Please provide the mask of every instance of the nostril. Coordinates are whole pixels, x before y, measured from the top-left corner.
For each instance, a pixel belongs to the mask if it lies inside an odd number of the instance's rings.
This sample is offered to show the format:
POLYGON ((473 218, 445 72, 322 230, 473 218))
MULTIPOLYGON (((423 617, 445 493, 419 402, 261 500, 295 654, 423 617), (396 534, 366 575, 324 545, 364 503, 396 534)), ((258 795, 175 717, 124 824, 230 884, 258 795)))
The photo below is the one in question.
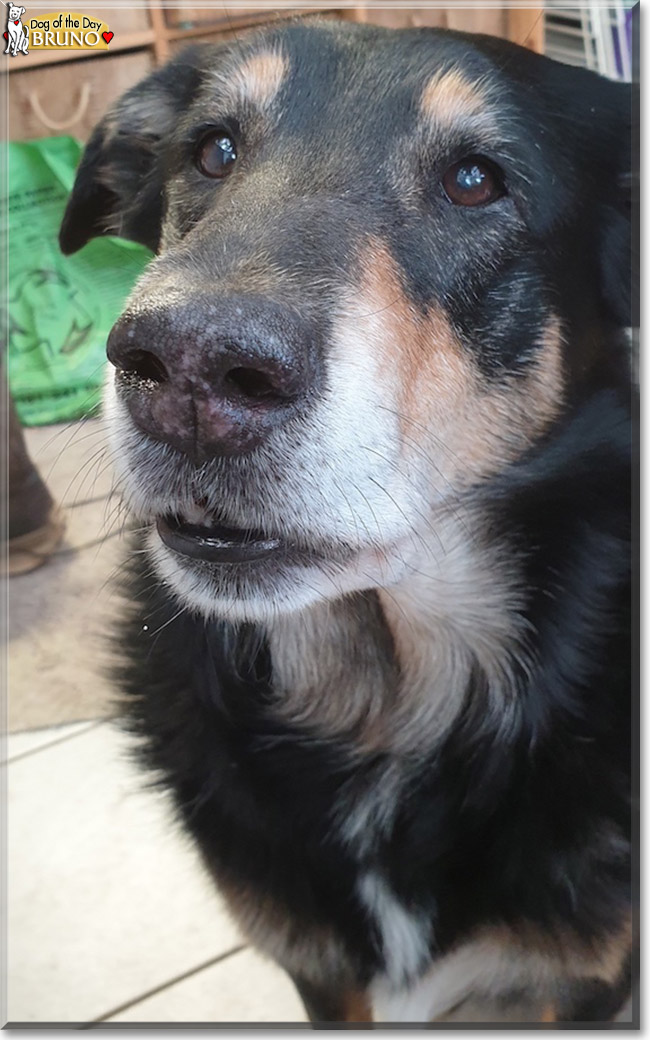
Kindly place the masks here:
POLYGON ((257 400, 284 397, 267 374, 255 368, 237 367, 230 370, 225 377, 225 382, 247 397, 257 400))
POLYGON ((152 352, 141 350, 135 350, 130 352, 125 357, 121 358, 117 366, 122 372, 135 375, 141 379, 161 384, 169 379, 169 375, 163 363, 152 352))

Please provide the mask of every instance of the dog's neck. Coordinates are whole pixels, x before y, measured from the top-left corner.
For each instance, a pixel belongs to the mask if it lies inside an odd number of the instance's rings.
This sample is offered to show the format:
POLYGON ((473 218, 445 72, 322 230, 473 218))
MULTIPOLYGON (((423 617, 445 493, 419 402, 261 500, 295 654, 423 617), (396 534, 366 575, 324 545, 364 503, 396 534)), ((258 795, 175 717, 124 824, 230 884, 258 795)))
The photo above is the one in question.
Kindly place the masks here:
POLYGON ((433 519, 428 535, 421 534, 419 551, 401 581, 390 588, 326 603, 275 622, 268 631, 278 712, 289 722, 318 736, 352 739, 359 748, 407 753, 431 749, 454 724, 479 675, 485 710, 505 725, 514 705, 513 663, 523 661, 524 627, 515 561, 504 545, 488 541, 474 510, 466 508, 442 513, 433 519))

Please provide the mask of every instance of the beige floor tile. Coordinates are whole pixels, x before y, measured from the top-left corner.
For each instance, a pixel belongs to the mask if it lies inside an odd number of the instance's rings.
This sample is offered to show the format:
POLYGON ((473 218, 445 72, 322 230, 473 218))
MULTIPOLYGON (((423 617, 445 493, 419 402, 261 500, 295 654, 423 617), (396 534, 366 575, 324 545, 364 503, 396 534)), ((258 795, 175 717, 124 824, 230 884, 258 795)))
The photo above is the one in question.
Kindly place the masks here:
POLYGON ((104 425, 101 419, 88 419, 77 423, 25 429, 25 435, 29 453, 58 504, 63 508, 66 520, 66 534, 62 549, 82 546, 118 530, 124 515, 119 506, 119 495, 114 485, 113 469, 104 425))
POLYGON ((102 717, 111 713, 114 691, 102 672, 108 659, 107 622, 116 610, 116 596, 109 582, 118 570, 120 548, 116 538, 99 549, 87 549, 81 553, 57 557, 36 571, 10 580, 8 622, 8 723, 10 732, 102 717))
POLYGON ((25 429, 25 439, 30 456, 57 502, 66 507, 77 501, 109 494, 113 481, 104 427, 101 419, 87 419, 78 422, 25 429))
POLYGON ((249 948, 173 985, 115 1016, 108 1021, 126 1023, 161 1022, 288 1023, 305 1023, 307 1019, 302 1005, 293 985, 282 970, 249 948))
POLYGON ((97 723, 91 721, 37 729, 8 735, 4 742, 4 752, 3 761, 10 762, 23 755, 33 753, 38 750, 58 742, 67 740, 86 731, 97 723))
POLYGON ((8 766, 8 1005, 10 1022, 83 1022, 100 1016, 237 945, 241 941, 187 841, 171 824, 163 797, 143 788, 143 777, 126 759, 127 740, 105 723, 68 741, 47 747, 8 766))
POLYGON ((104 551, 103 544, 107 544, 120 536, 124 526, 126 514, 116 493, 96 501, 91 501, 64 508, 66 528, 64 538, 59 548, 58 553, 69 552, 72 548, 88 550, 87 559, 92 559, 93 555, 104 551))
POLYGON ((68 528, 62 554, 54 557, 36 571, 11 579, 9 584, 8 651, 9 696, 8 701, 9 730, 13 732, 105 716, 111 712, 114 693, 102 671, 108 660, 107 627, 118 608, 114 580, 119 572, 124 550, 123 538, 118 534, 99 544, 70 553, 71 546, 84 546, 101 538, 106 530, 106 502, 98 502, 71 511, 68 515, 68 528))
POLYGON ((8 720, 10 732, 103 717, 111 713, 113 692, 102 671, 107 657, 105 635, 108 621, 115 611, 115 592, 110 580, 118 573, 122 550, 119 532, 122 519, 116 497, 107 498, 112 482, 102 425, 98 419, 71 425, 26 429, 28 449, 58 503, 64 507, 67 526, 64 541, 54 557, 42 568, 9 581, 9 679, 8 720), (98 501, 80 504, 84 499, 99 497, 98 501))

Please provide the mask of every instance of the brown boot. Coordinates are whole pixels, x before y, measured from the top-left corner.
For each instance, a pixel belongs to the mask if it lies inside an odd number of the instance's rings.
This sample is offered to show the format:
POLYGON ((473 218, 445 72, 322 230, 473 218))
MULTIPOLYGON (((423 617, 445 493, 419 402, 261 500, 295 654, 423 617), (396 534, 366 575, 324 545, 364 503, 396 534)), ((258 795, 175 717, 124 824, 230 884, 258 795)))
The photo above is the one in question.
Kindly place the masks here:
POLYGON ((8 443, 8 464, 7 555, 2 558, 2 574, 16 575, 29 572, 43 564, 61 541, 65 528, 63 517, 27 452, 22 427, 6 385, 6 379, 3 368, 0 383, 1 408, 7 412, 3 417, 2 428, 7 431, 8 443))

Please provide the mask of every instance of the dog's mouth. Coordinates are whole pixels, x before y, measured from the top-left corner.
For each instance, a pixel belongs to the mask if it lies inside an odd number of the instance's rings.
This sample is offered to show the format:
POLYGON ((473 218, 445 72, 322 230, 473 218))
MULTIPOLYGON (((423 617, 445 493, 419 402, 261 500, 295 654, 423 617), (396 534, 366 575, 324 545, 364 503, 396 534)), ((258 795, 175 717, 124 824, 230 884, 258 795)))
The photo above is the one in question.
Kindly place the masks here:
POLYGON ((281 614, 297 610, 319 601, 393 582, 395 573, 389 550, 357 546, 343 541, 309 537, 309 533, 278 530, 272 526, 267 530, 254 526, 230 526, 231 520, 198 505, 191 504, 184 513, 170 511, 153 516, 146 543, 159 573, 186 606, 208 616, 217 616, 224 611, 230 619, 248 620, 275 619, 281 614))
POLYGON ((228 527, 222 524, 204 525, 193 524, 172 516, 166 516, 158 519, 156 525, 159 536, 165 545, 176 553, 197 560, 215 564, 244 564, 267 560, 284 555, 293 548, 288 542, 276 537, 271 537, 258 530, 228 527))

